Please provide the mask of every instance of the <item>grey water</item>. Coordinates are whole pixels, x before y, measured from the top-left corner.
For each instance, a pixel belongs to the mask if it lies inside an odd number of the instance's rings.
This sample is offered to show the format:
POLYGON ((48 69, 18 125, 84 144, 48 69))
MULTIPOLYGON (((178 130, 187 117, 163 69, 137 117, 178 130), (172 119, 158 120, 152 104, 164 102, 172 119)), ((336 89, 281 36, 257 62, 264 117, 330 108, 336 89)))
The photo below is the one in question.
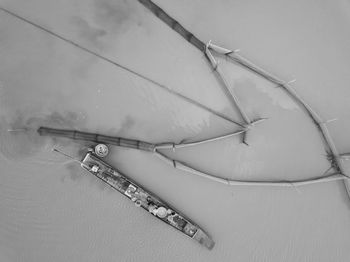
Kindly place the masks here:
MULTIPOLYGON (((134 206, 118 194, 65 158, 52 152, 54 146, 78 158, 88 144, 40 137, 33 130, 42 124, 57 128, 68 128, 138 139, 156 143, 165 142, 193 141, 231 132, 240 128, 187 102, 157 86, 91 55, 0 11, 0 164, 0 261, 338 261, 347 261, 350 254, 350 202, 342 181, 292 188, 228 186, 173 169, 151 154, 113 147, 107 161, 180 210, 208 231, 217 244, 212 251, 208 251, 134 206), (7 132, 24 126, 32 128, 27 132, 7 132)), ((350 75, 349 29, 350 17, 350 3, 344 0, 330 1, 174 1, 154 1, 200 38, 230 49, 240 48, 243 55, 286 80, 297 79, 293 86, 325 119, 339 119, 327 124, 339 152, 349 152, 350 75)), ((239 121, 239 114, 231 105, 205 57, 136 1, 91 0, 87 1, 1 0, 0 5, 155 80, 184 95, 239 121)), ((266 121, 255 126, 248 135, 249 146, 242 144, 239 137, 166 153, 200 169, 224 178, 248 180, 281 179, 289 180, 313 177, 323 174, 329 167, 321 137, 314 125, 297 104, 278 87, 225 59, 219 59, 219 63, 249 116, 253 118, 266 117, 266 121)))

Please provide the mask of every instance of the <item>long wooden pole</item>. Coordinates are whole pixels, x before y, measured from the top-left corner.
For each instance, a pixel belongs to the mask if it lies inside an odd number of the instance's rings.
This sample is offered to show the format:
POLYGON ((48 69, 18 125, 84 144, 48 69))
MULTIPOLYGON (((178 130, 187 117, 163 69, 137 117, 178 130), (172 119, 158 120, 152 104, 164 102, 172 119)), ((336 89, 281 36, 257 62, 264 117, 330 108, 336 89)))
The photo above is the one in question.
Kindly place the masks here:
MULTIPOLYGON (((341 161, 344 159, 338 152, 328 129, 325 123, 312 107, 303 99, 297 93, 289 84, 289 83, 279 78, 273 74, 263 69, 239 54, 233 50, 223 48, 211 43, 206 44, 195 36, 191 32, 186 29, 173 18, 169 16, 166 12, 150 0, 137 0, 152 12, 156 16, 184 38, 199 50, 204 53, 206 52, 207 48, 211 49, 216 52, 227 57, 238 64, 277 85, 283 88, 287 94, 293 98, 306 112, 314 123, 321 134, 325 144, 335 161, 335 169, 345 177, 345 170, 341 161)), ((346 182, 344 182, 345 187, 350 200, 350 185, 346 182)))

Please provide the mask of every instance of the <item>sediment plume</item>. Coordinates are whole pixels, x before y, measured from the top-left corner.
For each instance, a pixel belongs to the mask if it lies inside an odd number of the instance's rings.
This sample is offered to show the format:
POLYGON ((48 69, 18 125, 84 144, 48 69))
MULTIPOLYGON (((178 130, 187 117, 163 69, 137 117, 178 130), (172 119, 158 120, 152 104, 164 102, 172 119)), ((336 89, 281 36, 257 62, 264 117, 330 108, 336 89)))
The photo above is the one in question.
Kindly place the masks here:
MULTIPOLYGON (((86 119, 73 112, 57 112, 41 113, 39 114, 32 110, 28 109, 19 111, 0 117, 0 154, 8 160, 21 160, 34 157, 36 155, 45 152, 49 152, 54 145, 65 146, 73 146, 67 141, 53 137, 42 137, 38 134, 37 130, 40 125, 61 126, 59 127, 73 128, 78 126, 83 127, 86 119)), ((47 162, 51 162, 53 159, 46 158, 47 162)), ((42 154, 49 156, 50 154, 42 154)), ((45 163, 45 160, 40 161, 45 163)))

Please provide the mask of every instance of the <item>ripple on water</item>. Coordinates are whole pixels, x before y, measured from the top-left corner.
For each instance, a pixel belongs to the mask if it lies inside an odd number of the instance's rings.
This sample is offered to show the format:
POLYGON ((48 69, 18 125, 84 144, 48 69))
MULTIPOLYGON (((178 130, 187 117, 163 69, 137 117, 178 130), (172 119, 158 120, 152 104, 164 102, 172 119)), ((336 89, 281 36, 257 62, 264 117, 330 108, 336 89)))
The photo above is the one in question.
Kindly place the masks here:
POLYGON ((16 112, 5 115, 0 115, 0 161, 2 169, 7 171, 1 173, 0 180, 0 233, 3 237, 0 241, 0 246, 3 246, 2 240, 7 239, 5 244, 14 248, 22 245, 27 239, 47 245, 52 246, 61 244, 59 235, 61 231, 54 215, 55 208, 61 208, 54 203, 61 197, 52 189, 52 185, 57 186, 57 178, 50 176, 40 168, 41 165, 54 164, 63 164, 68 161, 61 156, 52 153, 52 148, 65 146, 67 151, 75 151, 82 146, 64 139, 54 139, 47 137, 40 137, 36 131, 39 126, 44 125, 53 127, 68 128, 77 128, 83 126, 83 121, 78 118, 76 114, 69 112, 62 113, 54 112, 39 112, 36 110, 28 110, 26 111, 16 112), (15 132, 10 132, 7 130, 15 130, 19 130, 15 132))
POLYGON ((20 172, 15 176, 12 174, 5 174, 0 187, 0 208, 1 212, 0 221, 0 234, 6 237, 7 242, 12 243, 12 247, 16 245, 23 235, 29 234, 40 235, 45 235, 45 241, 55 241, 55 228, 52 227, 53 222, 48 209, 49 205, 47 198, 42 198, 40 192, 35 193, 35 189, 40 185, 37 179, 20 172))

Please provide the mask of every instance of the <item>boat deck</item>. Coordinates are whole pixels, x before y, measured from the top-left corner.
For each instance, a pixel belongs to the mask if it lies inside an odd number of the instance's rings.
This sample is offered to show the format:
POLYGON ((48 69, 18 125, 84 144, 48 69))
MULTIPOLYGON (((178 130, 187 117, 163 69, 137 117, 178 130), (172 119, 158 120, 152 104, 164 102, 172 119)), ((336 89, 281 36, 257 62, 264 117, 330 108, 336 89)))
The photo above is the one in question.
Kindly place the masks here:
POLYGON ((141 207, 159 219, 197 241, 202 245, 209 249, 213 248, 215 244, 213 240, 197 225, 162 200, 119 172, 96 156, 90 152, 86 154, 80 166, 112 187, 131 200, 137 207, 141 207))

